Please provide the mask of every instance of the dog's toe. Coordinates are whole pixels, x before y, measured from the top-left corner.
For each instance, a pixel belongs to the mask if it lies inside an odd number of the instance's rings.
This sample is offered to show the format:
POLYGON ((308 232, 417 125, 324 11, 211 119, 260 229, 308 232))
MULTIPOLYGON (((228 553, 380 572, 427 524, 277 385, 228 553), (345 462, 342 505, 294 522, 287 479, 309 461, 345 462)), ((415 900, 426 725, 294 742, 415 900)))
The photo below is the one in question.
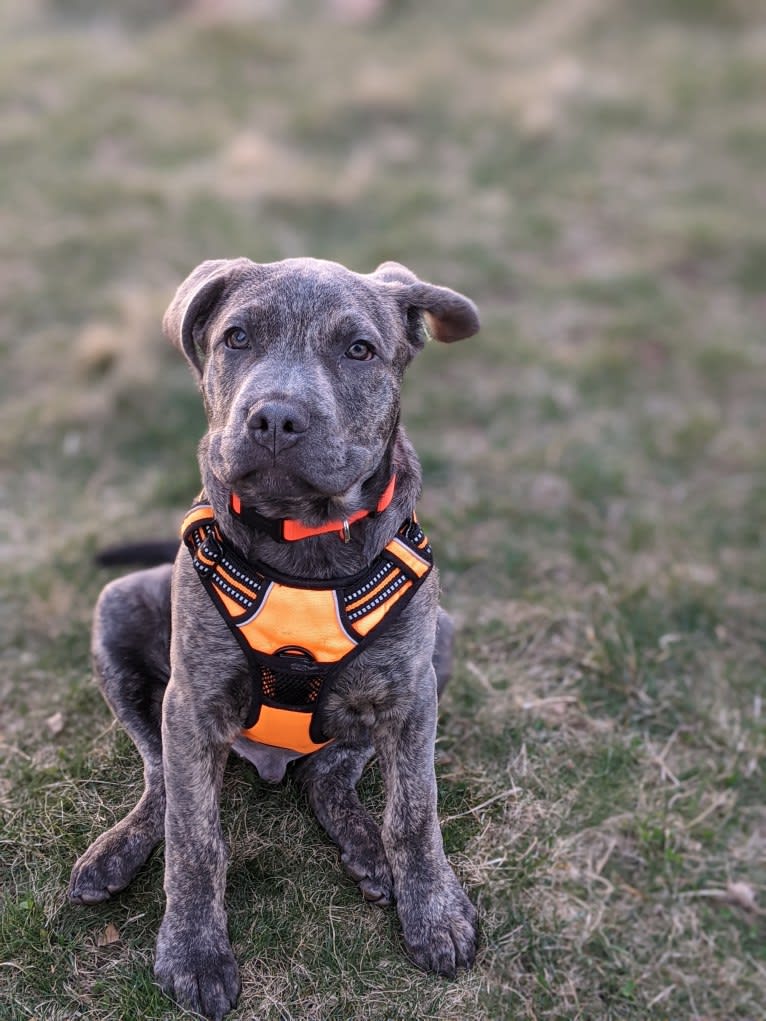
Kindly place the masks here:
POLYGON ((111 894, 108 890, 100 889, 90 889, 79 884, 74 885, 70 883, 67 895, 70 902, 74 904, 89 905, 93 905, 104 901, 110 899, 111 894))
POLYGON ((341 862, 346 872, 357 884, 365 900, 371 903, 382 906, 390 904, 393 900, 393 882, 389 865, 386 859, 376 861, 371 858, 359 856, 345 851, 341 856, 341 862))
POLYGON ((431 926, 426 938, 423 942, 413 943, 407 941, 407 954, 416 966, 426 971, 432 972, 447 978, 454 978, 459 968, 470 968, 474 961, 476 949, 476 934, 474 928, 449 923, 431 926))
POLYGON ((109 899, 111 895, 124 889, 131 881, 149 856, 160 837, 159 824, 153 818, 143 819, 134 812, 97 838, 77 861, 73 867, 68 888, 68 898, 72 903, 93 904, 109 899))
POLYGON ((182 1006, 196 1012, 213 1021, 219 1021, 235 1006, 240 990, 239 970, 225 935, 215 938, 210 934, 200 941, 198 933, 174 932, 172 942, 165 939, 162 929, 158 941, 155 969, 155 978, 164 992, 182 1006))
POLYGON ((92 861, 87 853, 73 866, 67 893, 68 898, 72 903, 86 905, 93 905, 110 899, 112 894, 123 887, 113 879, 110 883, 107 873, 112 870, 105 870, 100 866, 104 863, 97 861, 92 861))
POLYGON ((363 897, 366 901, 381 906, 385 906, 391 903, 392 897, 392 892, 390 888, 384 887, 381 883, 365 878, 358 884, 363 897))
POLYGON ((470 968, 474 961, 477 941, 477 911, 457 882, 446 882, 443 888, 435 892, 425 901, 408 900, 403 907, 400 899, 400 913, 408 956, 416 966, 452 979, 459 968, 470 968))
POLYGON ((76 862, 71 874, 68 890, 68 899, 73 903, 88 905, 99 903, 106 900, 127 886, 143 862, 143 856, 137 861, 133 856, 116 853, 105 853, 105 849, 94 846, 76 862))
POLYGON ((219 1021, 235 1006, 239 992, 239 983, 238 974, 231 976, 221 975, 217 977, 207 974, 203 976, 188 972, 181 972, 168 977, 157 972, 156 976, 161 989, 178 1004, 213 1021, 219 1021))

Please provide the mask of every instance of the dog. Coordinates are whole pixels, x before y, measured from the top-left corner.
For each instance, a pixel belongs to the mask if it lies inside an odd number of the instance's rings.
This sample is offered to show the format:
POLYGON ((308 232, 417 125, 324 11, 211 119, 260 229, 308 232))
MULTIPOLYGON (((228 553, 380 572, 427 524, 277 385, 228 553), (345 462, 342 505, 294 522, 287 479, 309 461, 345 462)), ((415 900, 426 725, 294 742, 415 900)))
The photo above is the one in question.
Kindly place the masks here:
POLYGON ((133 811, 95 841, 74 865, 68 891, 71 902, 93 905, 125 888, 163 837, 165 841, 165 912, 156 943, 155 974, 161 988, 184 1007, 218 1020, 237 1002, 240 984, 223 905, 227 855, 218 817, 224 764, 231 749, 251 760, 265 780, 279 781, 290 763, 321 825, 340 849, 343 866, 369 902, 396 904, 408 956, 420 968, 450 977, 474 963, 478 915, 446 860, 436 812, 434 749, 438 694, 450 671, 453 624, 438 604, 438 578, 414 508, 422 486, 419 461, 400 423, 400 387, 405 370, 429 337, 448 344, 476 334, 478 311, 468 297, 420 280, 404 266, 388 261, 366 276, 329 261, 298 258, 262 265, 243 259, 205 261, 181 284, 163 319, 163 331, 185 356, 198 382, 209 426, 198 448, 203 495, 190 511, 175 562, 133 572, 106 585, 95 608, 92 647, 95 675, 107 702, 143 757, 145 789, 133 811), (381 828, 358 800, 356 784, 373 752, 378 756, 387 795, 381 828))

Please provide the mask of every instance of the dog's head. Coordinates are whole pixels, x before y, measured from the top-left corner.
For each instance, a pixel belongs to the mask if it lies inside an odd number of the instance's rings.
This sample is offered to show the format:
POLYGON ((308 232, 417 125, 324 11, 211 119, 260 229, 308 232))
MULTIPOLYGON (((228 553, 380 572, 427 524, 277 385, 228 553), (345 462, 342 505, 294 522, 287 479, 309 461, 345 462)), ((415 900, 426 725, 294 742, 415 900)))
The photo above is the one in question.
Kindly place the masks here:
POLYGON ((210 472, 224 486, 253 504, 312 495, 354 503, 363 483, 377 471, 397 429, 402 375, 413 356, 423 347, 427 334, 444 343, 472 336, 480 326, 474 303, 455 291, 423 282, 400 264, 388 262, 369 275, 360 275, 330 261, 295 259, 260 265, 244 259, 205 261, 180 286, 163 320, 164 332, 185 355, 198 379, 209 423, 205 458, 210 472))

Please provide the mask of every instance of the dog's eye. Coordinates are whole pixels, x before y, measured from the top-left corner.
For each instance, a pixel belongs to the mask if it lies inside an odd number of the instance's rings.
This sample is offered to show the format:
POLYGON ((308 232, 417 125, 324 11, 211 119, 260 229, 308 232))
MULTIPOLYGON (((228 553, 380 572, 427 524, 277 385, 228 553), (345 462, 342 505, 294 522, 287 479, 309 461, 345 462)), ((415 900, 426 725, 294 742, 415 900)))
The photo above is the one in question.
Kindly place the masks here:
POLYGON ((231 349, 238 350, 247 349, 250 345, 249 338, 246 332, 240 328, 236 327, 232 327, 225 332, 224 337, 225 346, 231 349))
POLYGON ((366 341, 358 340, 348 347, 346 351, 346 357, 355 360, 364 361, 371 360, 375 355, 375 351, 372 345, 366 341))

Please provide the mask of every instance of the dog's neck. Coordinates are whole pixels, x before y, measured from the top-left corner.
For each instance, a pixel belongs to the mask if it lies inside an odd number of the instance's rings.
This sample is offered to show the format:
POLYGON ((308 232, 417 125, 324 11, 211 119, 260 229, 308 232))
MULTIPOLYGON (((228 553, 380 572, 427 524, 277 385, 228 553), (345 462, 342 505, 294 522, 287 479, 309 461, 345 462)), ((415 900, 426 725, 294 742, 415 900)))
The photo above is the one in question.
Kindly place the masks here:
POLYGON ((417 457, 403 430, 399 427, 378 467, 361 488, 360 502, 350 505, 343 500, 310 495, 299 500, 292 498, 269 504, 269 515, 299 520, 306 525, 320 525, 330 521, 340 522, 361 510, 374 511, 379 500, 392 475, 396 475, 396 483, 391 501, 385 509, 357 520, 350 526, 347 543, 341 538, 342 529, 290 542, 279 542, 246 522, 232 511, 229 490, 206 467, 206 457, 201 456, 202 480, 207 498, 212 506, 222 531, 246 560, 263 562, 271 568, 290 577, 320 579, 355 574, 367 566, 393 537, 403 522, 412 515, 421 490, 421 471, 417 457))

